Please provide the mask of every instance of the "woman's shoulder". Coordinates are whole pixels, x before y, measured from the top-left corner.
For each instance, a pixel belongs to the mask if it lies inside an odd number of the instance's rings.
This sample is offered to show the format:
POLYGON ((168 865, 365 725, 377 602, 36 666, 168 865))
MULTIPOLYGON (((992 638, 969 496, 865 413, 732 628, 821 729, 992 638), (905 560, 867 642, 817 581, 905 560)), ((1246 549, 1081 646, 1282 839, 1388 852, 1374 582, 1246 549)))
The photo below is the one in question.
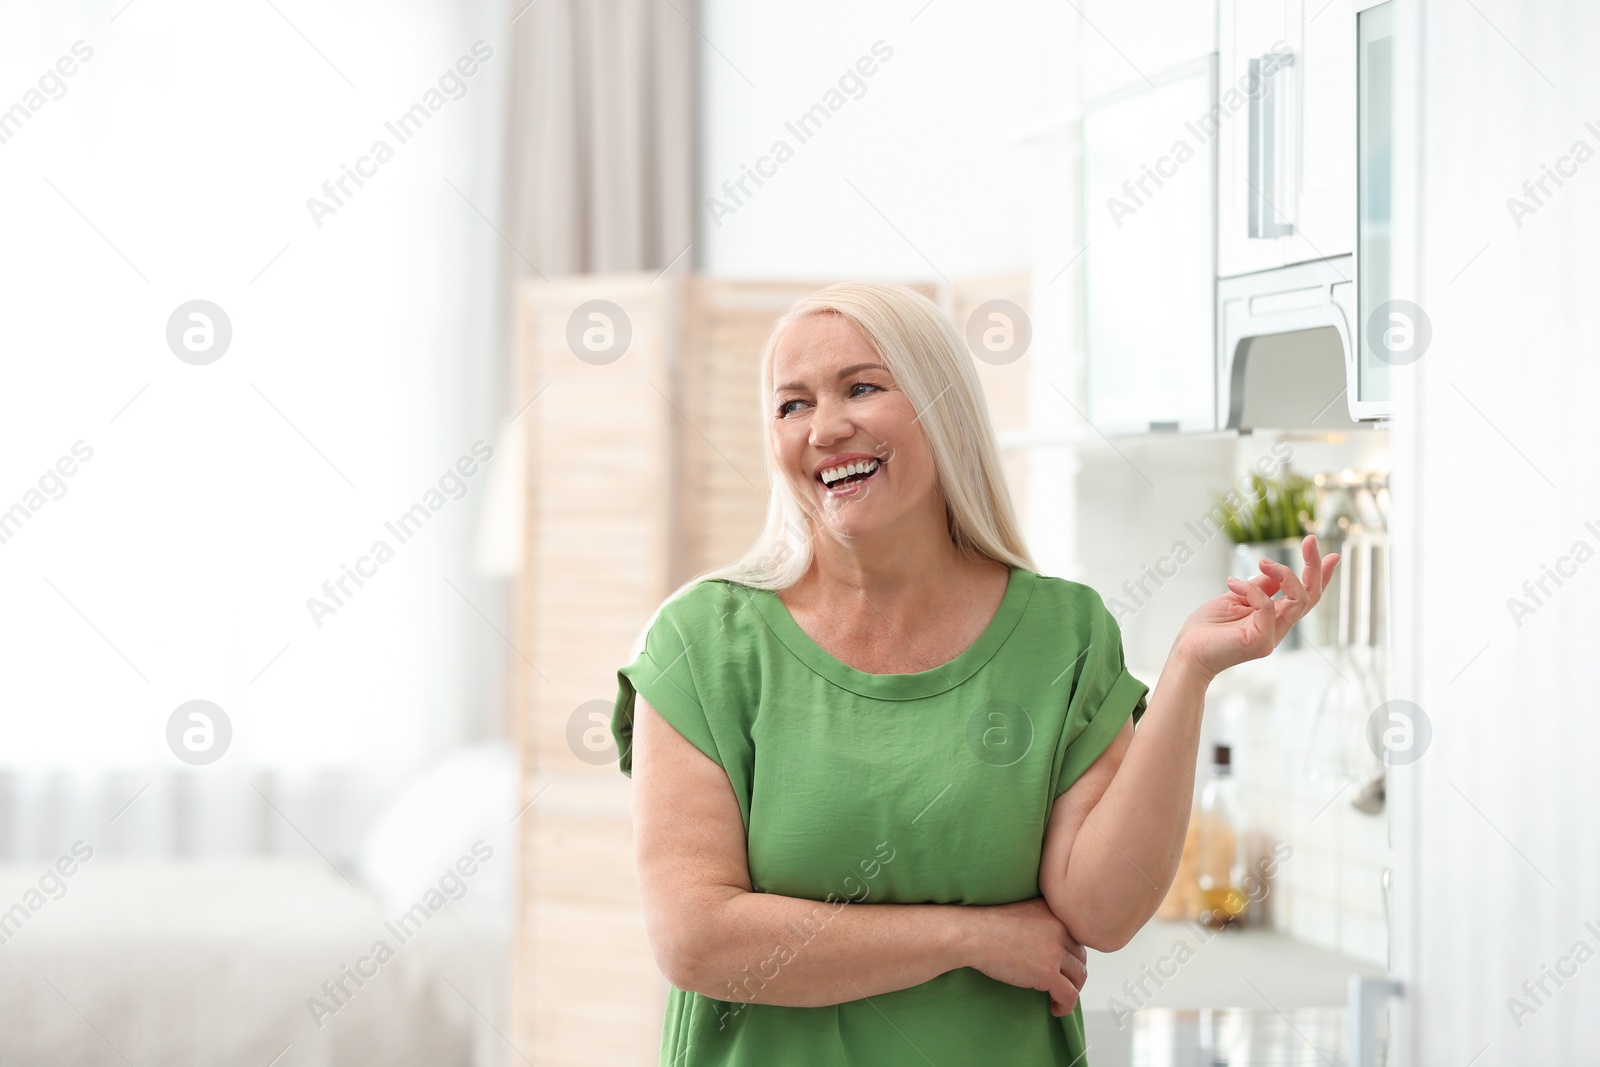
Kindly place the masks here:
POLYGON ((729 579, 711 578, 701 580, 676 595, 662 605, 659 616, 677 621, 698 621, 723 619, 730 611, 743 610, 760 591, 729 579))
POLYGON ((758 623, 753 599, 767 593, 729 579, 709 578, 697 582, 662 604, 651 627, 651 631, 672 630, 685 644, 693 637, 718 637, 724 640, 710 642, 700 641, 701 651, 706 653, 728 644, 727 639, 758 623))
POLYGON ((1035 628, 1050 630, 1058 634, 1064 630, 1076 634, 1086 642, 1108 640, 1121 642, 1121 627, 1118 615, 1098 590, 1091 585, 1060 577, 1036 575, 1034 595, 1027 615, 1029 624, 1035 628))
POLYGON ((1081 613, 1086 617, 1091 617, 1106 609, 1105 601, 1099 592, 1092 586, 1072 580, 1054 576, 1035 574, 1035 596, 1054 610, 1067 610, 1081 613))

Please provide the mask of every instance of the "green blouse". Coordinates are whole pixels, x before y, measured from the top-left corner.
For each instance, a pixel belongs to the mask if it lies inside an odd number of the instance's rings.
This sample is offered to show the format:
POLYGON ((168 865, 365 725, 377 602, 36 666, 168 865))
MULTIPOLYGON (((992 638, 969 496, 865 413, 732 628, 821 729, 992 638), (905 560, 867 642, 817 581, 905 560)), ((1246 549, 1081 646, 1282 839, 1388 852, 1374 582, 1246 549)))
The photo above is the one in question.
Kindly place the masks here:
POLYGON ((1050 1014, 1048 993, 1003 984, 971 968, 957 969, 914 987, 826 1007, 799 1008, 749 1002, 849 902, 994 905, 1037 898, 1040 857, 1052 803, 1104 752, 1127 719, 1142 716, 1149 688, 1125 668, 1119 627, 1097 593, 1085 585, 1013 567, 999 610, 974 644, 939 668, 908 674, 871 674, 854 669, 828 654, 800 628, 776 594, 724 580, 703 581, 663 607, 637 660, 620 670, 612 725, 624 774, 630 775, 634 693, 641 694, 678 732, 727 772, 743 818, 753 890, 819 901, 811 919, 749 964, 722 999, 671 989, 659 1062, 673 1067, 883 1065, 1054 1064, 1086 1067, 1082 1008, 1058 1019, 1050 1014))

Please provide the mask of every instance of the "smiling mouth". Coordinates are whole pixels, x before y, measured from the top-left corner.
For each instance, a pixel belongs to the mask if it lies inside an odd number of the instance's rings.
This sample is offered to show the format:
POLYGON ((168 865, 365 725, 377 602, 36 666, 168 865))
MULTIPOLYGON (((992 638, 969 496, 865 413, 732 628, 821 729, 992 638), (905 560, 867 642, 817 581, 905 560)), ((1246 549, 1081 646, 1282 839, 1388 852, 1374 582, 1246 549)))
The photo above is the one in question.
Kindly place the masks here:
POLYGON ((843 464, 837 467, 824 470, 817 476, 828 490, 841 490, 865 481, 873 477, 883 465, 883 461, 876 459, 870 459, 843 464))

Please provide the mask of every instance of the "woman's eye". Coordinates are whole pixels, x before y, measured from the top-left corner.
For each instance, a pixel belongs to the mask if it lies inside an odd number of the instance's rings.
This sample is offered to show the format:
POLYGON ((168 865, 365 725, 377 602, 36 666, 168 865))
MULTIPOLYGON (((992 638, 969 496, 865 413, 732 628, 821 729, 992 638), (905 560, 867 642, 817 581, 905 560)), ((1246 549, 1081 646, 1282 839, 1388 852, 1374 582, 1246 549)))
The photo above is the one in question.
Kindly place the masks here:
MULTIPOLYGON (((863 388, 874 391, 882 391, 880 386, 870 382, 858 381, 849 386, 848 395, 852 397, 870 394, 863 394, 856 391, 863 388)), ((793 405, 804 403, 800 400, 791 400, 778 403, 775 415, 779 418, 784 418, 791 414, 793 405)))

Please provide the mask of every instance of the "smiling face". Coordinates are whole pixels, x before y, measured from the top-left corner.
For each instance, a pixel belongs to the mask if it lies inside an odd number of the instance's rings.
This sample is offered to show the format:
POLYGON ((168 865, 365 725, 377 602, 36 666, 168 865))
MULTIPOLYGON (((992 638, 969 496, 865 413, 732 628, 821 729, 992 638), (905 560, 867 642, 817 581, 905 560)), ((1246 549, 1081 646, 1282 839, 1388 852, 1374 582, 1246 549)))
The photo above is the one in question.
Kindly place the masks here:
POLYGON ((865 546, 946 532, 945 505, 931 450, 911 404, 866 338, 843 316, 825 313, 807 316, 785 326, 774 352, 770 431, 777 462, 818 533, 865 546))

